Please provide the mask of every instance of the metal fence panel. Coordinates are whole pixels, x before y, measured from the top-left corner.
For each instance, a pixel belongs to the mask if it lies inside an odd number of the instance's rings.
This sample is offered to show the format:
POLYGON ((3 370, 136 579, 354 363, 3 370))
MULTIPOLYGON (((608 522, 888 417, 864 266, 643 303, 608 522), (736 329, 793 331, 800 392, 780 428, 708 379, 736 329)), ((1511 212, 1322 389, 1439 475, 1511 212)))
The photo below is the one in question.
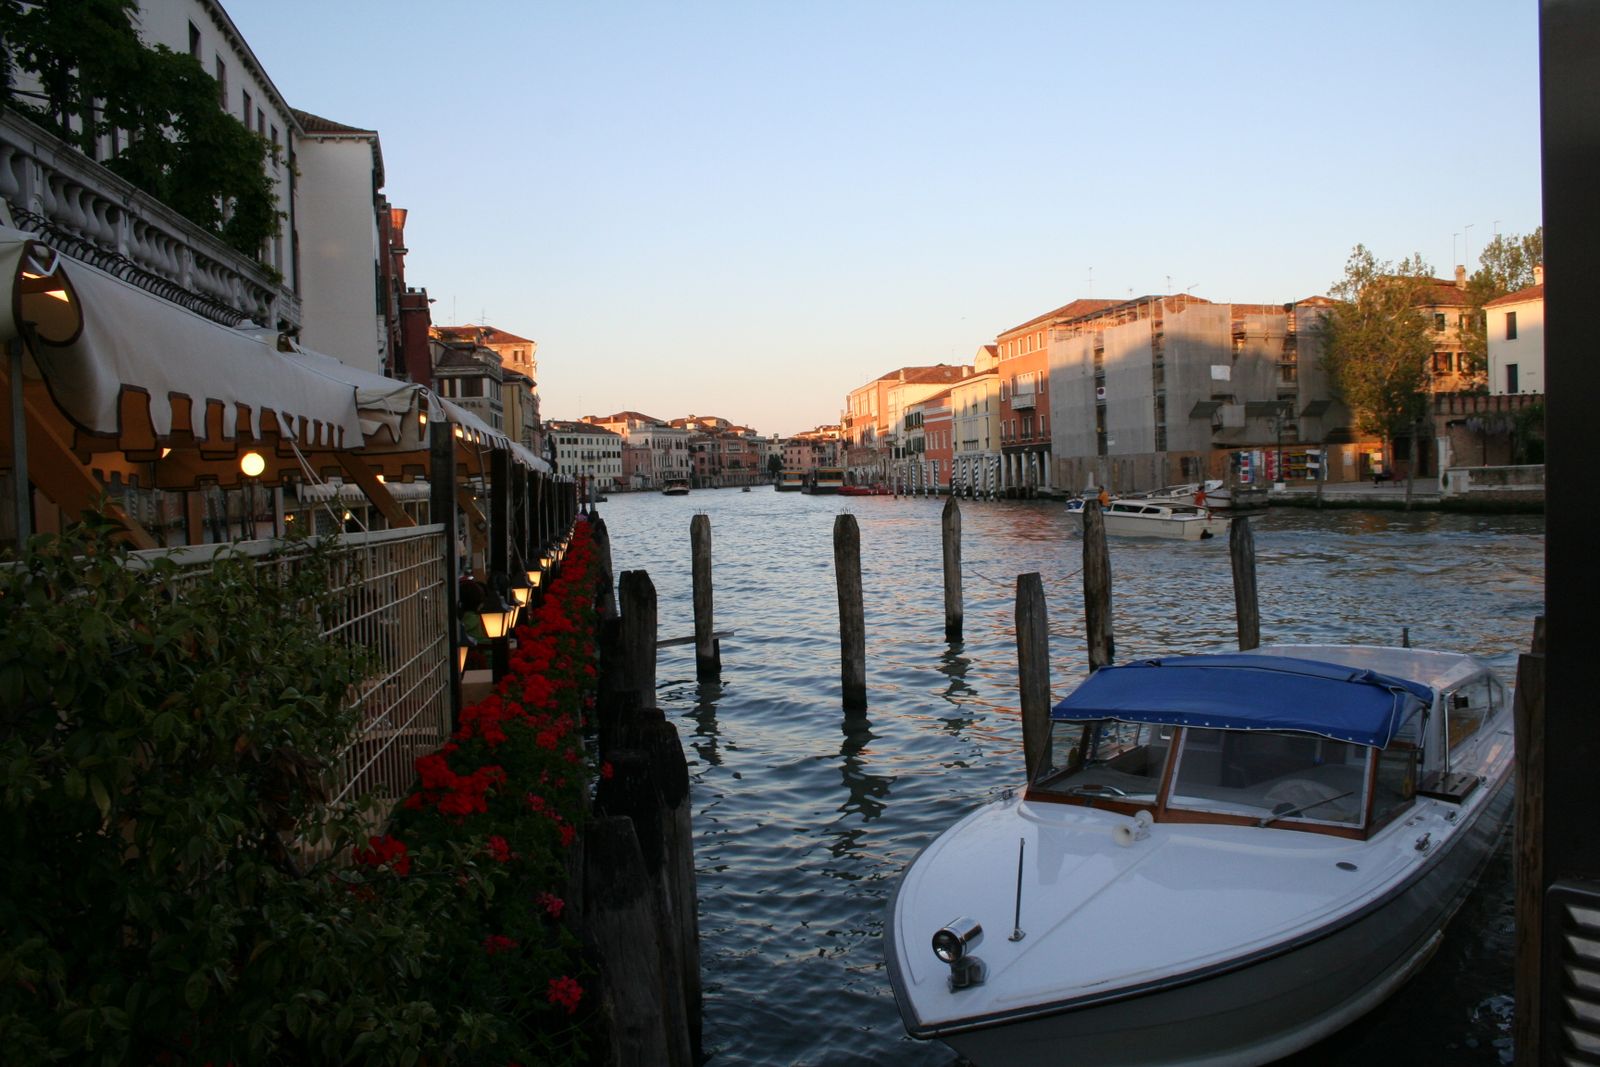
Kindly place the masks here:
MULTIPOLYGON (((351 700, 359 713, 359 730, 332 770, 328 794, 335 801, 374 797, 386 802, 383 811, 406 794, 415 781, 415 758, 436 750, 449 738, 451 653, 446 613, 447 552, 451 549, 442 526, 433 525, 342 535, 331 579, 337 607, 321 621, 323 637, 365 647, 373 657, 368 675, 351 691, 351 700)), ((283 541, 255 541, 133 553, 134 561, 165 557, 197 573, 207 568, 219 552, 236 552, 255 558, 259 567, 294 568, 306 553, 283 541)))

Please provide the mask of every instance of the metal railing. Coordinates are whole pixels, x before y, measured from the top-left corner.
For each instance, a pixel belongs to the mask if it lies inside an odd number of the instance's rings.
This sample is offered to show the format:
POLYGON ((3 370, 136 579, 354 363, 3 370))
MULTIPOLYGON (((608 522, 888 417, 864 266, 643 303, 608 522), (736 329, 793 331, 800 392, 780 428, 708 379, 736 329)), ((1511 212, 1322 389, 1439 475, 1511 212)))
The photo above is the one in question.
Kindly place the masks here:
MULTIPOLYGON (((452 660, 446 607, 448 546, 442 525, 435 525, 342 535, 329 583, 337 606, 322 618, 322 637, 361 646, 371 654, 369 673, 350 693, 351 706, 358 711, 359 729, 328 774, 327 794, 334 802, 366 797, 381 799, 379 818, 412 788, 415 758, 438 749, 448 738, 451 727, 450 699, 452 660)), ((261 567, 294 568, 304 559, 308 549, 284 541, 265 540, 133 553, 135 559, 169 558, 185 570, 197 573, 209 567, 219 551, 248 555, 261 567)))

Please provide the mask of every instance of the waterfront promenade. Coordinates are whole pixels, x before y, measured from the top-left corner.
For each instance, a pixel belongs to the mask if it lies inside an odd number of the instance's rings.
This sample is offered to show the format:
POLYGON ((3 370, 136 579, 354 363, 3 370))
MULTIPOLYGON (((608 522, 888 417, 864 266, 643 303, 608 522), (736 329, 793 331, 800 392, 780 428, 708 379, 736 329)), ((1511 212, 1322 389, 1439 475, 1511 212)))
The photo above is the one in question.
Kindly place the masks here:
MULTIPOLYGON (((1545 505, 1545 489, 1542 485, 1444 495, 1437 477, 1415 479, 1411 496, 1411 509, 1495 513, 1542 513, 1545 505)), ((1404 509, 1406 497, 1406 484, 1402 481, 1375 484, 1365 482, 1325 483, 1322 488, 1322 499, 1326 506, 1337 508, 1371 508, 1381 510, 1404 509)), ((1269 498, 1275 504, 1299 507, 1311 506, 1317 495, 1316 486, 1297 486, 1271 492, 1269 498)))
MULTIPOLYGON (((1322 485, 1323 501, 1347 506, 1357 502, 1383 508, 1403 506, 1406 495, 1406 484, 1404 480, 1388 481, 1376 484, 1369 480, 1352 482, 1329 482, 1322 485)), ((1440 482, 1435 476, 1414 479, 1412 490, 1412 506, 1430 507, 1438 505, 1441 501, 1440 482)), ((1318 491, 1313 484, 1271 491, 1269 501, 1301 502, 1315 499, 1318 491)))

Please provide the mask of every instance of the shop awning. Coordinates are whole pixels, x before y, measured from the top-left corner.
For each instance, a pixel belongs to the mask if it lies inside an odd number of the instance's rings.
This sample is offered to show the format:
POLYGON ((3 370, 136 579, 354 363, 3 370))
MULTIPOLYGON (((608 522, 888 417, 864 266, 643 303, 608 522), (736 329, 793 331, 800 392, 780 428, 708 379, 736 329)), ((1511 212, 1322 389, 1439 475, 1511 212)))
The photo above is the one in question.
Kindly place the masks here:
POLYGON ((552 469, 549 463, 499 430, 492 428, 472 412, 448 399, 439 398, 438 402, 441 406, 448 421, 460 430, 456 437, 464 442, 488 449, 509 451, 516 462, 532 470, 543 473, 551 473, 552 469))
POLYGON ((69 260, 15 230, 0 233, 8 316, 1 326, 15 333, 29 325, 37 342, 29 346, 34 368, 47 386, 56 405, 77 430, 122 447, 147 450, 181 435, 187 440, 215 445, 242 436, 257 440, 273 435, 312 448, 360 448, 363 439, 354 386, 317 371, 297 354, 281 352, 259 331, 226 328, 83 262, 69 260), (48 302, 75 307, 78 329, 70 332, 29 306, 30 287, 37 287, 41 274, 66 295, 48 302))

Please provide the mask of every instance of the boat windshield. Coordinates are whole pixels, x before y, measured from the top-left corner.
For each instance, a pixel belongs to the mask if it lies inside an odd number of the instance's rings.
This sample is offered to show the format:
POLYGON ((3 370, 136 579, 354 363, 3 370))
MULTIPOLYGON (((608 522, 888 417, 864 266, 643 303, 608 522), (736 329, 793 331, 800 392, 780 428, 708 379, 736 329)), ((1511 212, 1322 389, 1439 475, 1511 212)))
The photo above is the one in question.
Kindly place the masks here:
POLYGON ((1308 734, 1261 730, 1222 730, 1191 728, 1184 730, 1168 801, 1168 807, 1264 819, 1283 819, 1357 826, 1362 824, 1369 747, 1308 734))
POLYGON ((1098 798, 1135 803, 1153 804, 1161 783, 1163 771, 1175 731, 1173 727, 1105 720, 1085 722, 1054 722, 1046 766, 1037 777, 1033 786, 1046 794, 1090 800, 1098 798))

